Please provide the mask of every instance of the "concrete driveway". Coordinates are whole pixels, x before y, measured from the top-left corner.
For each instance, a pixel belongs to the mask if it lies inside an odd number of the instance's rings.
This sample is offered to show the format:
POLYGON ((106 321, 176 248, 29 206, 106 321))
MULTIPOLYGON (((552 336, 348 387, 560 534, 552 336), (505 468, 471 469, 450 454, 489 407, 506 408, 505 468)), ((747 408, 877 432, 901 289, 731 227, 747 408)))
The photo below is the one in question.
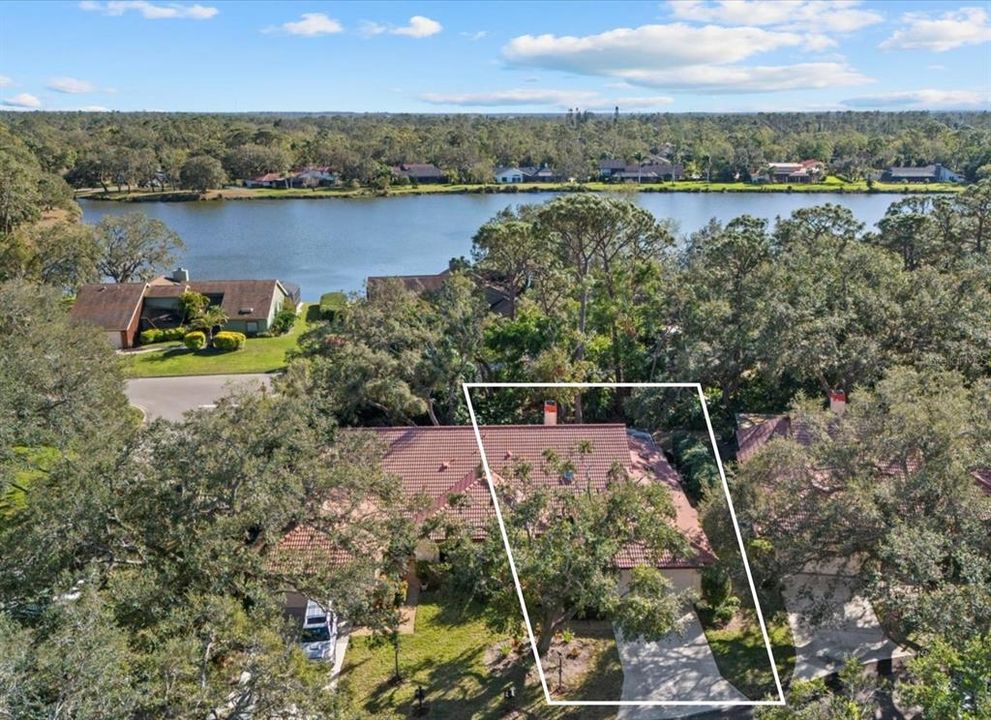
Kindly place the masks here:
POLYGON ((270 388, 272 375, 263 374, 244 374, 240 375, 211 375, 132 379, 127 381, 125 390, 130 402, 144 411, 148 420, 160 418, 176 421, 186 412, 200 407, 212 405, 235 388, 270 388))
POLYGON ((865 664, 884 660, 904 658, 912 654, 886 636, 872 607, 866 599, 854 594, 850 579, 835 574, 817 573, 801 573, 785 581, 784 597, 796 652, 794 678, 804 680, 825 676, 838 671, 848 657, 853 657, 865 664))
POLYGON ((622 701, 661 701, 714 700, 713 706, 620 706, 617 716, 623 720, 648 720, 679 717, 711 711, 721 701, 745 701, 749 699, 721 676, 699 620, 693 609, 683 617, 683 633, 672 633, 660 641, 647 642, 623 640, 620 630, 616 631, 617 647, 623 667, 624 676, 622 701))

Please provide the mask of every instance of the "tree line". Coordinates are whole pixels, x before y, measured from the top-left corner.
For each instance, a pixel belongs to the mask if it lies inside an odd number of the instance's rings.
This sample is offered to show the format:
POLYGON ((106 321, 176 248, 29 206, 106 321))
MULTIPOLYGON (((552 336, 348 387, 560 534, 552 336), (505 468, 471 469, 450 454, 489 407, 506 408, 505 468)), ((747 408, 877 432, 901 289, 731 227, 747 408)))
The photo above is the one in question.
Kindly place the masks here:
POLYGON ((684 166, 688 175, 720 180, 749 179, 771 161, 822 160, 836 173, 853 180, 892 165, 918 166, 940 162, 974 181, 991 171, 991 115, 979 112, 853 112, 717 114, 592 114, 496 116, 487 115, 88 113, 52 113, 0 114, 0 122, 23 141, 43 171, 65 178, 73 187, 188 189, 218 188, 225 178, 234 181, 306 165, 331 166, 346 180, 371 184, 389 175, 389 168, 400 163, 431 162, 460 182, 489 182, 497 165, 550 165, 564 176, 582 180, 597 173, 597 162, 605 157, 632 161, 660 154, 684 166))

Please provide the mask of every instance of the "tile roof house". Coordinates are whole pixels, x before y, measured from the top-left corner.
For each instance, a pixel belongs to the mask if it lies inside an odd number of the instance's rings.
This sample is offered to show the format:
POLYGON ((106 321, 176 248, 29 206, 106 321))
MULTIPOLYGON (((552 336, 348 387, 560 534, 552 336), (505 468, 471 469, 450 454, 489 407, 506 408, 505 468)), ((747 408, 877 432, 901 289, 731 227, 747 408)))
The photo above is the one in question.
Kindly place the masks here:
POLYGON ((219 305, 229 317, 224 328, 252 335, 268 330, 286 299, 299 302, 289 289, 277 280, 220 280, 190 281, 185 270, 180 269, 170 277, 159 277, 147 283, 93 284, 81 287, 70 312, 70 319, 76 323, 94 325, 103 329, 114 348, 130 348, 136 344, 137 334, 143 329, 175 327, 181 322, 178 299, 187 289, 208 296, 212 305, 219 305))
POLYGON ((683 176, 683 166, 663 158, 657 158, 647 162, 630 164, 620 160, 602 160, 599 164, 599 174, 601 179, 640 182, 655 182, 667 180, 680 180, 683 176))
POLYGON ((290 177, 282 173, 275 172, 271 172, 253 178, 245 179, 244 186, 248 188, 256 188, 260 187, 269 188, 288 188, 291 182, 290 177))
MULTIPOLYGON (((622 424, 600 425, 566 425, 480 426, 487 461, 498 482, 506 482, 511 466, 521 461, 531 465, 531 481, 552 488, 570 487, 577 491, 604 489, 615 463, 621 465, 635 481, 663 483, 670 491, 677 513, 675 523, 691 548, 685 556, 663 556, 659 566, 677 587, 698 587, 700 570, 716 559, 695 510, 688 501, 676 473, 657 449, 629 436, 622 424), (549 449, 562 459, 575 457, 576 477, 568 478, 548 467, 544 454, 549 449), (588 440, 593 447, 590 454, 577 458, 578 442, 588 440)), ((477 540, 484 539, 495 513, 473 427, 467 426, 361 428, 350 432, 374 432, 384 447, 382 469, 399 477, 410 506, 427 507, 414 518, 420 522, 445 516, 461 520, 477 540)), ((622 572, 645 562, 644 548, 629 547, 615 559, 622 572)), ((438 558, 437 540, 443 538, 443 531, 436 531, 417 547, 417 558, 427 560, 438 558)), ((308 552, 306 530, 301 529, 284 539, 282 548, 308 552)), ((331 550, 317 540, 311 548, 325 559, 331 558, 331 550)))
POLYGON ((805 183, 818 182, 823 176, 826 168, 822 162, 815 160, 805 160, 800 162, 772 162, 768 164, 765 172, 757 177, 758 180, 780 183, 805 183))

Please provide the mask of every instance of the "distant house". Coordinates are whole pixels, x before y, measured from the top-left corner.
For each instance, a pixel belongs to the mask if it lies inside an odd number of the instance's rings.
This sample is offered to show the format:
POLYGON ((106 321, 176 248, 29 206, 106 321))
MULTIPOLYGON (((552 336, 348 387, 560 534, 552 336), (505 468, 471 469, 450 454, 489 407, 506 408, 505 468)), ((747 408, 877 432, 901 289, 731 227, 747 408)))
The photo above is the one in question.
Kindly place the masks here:
POLYGON ((625 160, 609 159, 600 160, 598 167, 599 169, 599 177, 602 179, 607 180, 612 178, 614 173, 618 173, 623 171, 627 168, 627 164, 625 160))
MULTIPOLYGON (((390 282, 399 281, 409 291, 422 296, 439 291, 451 273, 449 269, 439 273, 426 275, 369 276, 366 281, 366 297, 373 299, 382 289, 384 285, 390 282)), ((508 316, 510 312, 510 299, 508 294, 498 288, 488 284, 483 284, 482 290, 490 311, 499 314, 508 316)))
MULTIPOLYGON (((617 466, 623 468, 634 481, 658 483, 669 490, 676 513, 671 523, 686 541, 686 552, 666 555, 657 560, 657 566, 677 590, 690 589, 699 592, 702 569, 716 561, 695 509, 689 503, 676 474, 658 449, 629 435, 622 424, 595 425, 493 425, 480 427, 488 463, 498 483, 511 482, 511 468, 520 462, 532 466, 531 482, 553 491, 569 488, 575 493, 605 490, 617 466), (592 448, 582 459, 582 479, 547 469, 546 451, 551 451, 561 458, 569 458, 584 441, 592 448)), ((384 448, 382 470, 399 478, 410 507, 415 507, 417 498, 425 499, 427 508, 410 518, 419 523, 448 515, 459 519, 475 541, 485 540, 495 514, 473 427, 469 426, 387 427, 348 431, 374 434, 384 448)), ((308 561, 334 560, 334 552, 326 537, 318 536, 312 529, 300 527, 285 537, 279 545, 278 554, 307 556, 308 561)), ((628 579, 632 568, 649 563, 643 546, 628 545, 616 555, 614 563, 622 578, 628 579)), ((439 543, 443 538, 443 530, 436 530, 418 543, 414 552, 418 560, 433 561, 439 560, 439 543)))
POLYGON ((496 169, 494 174, 496 182, 502 184, 522 183, 524 180, 524 174, 519 168, 513 167, 502 167, 496 169))
POLYGON ((269 330, 275 317, 286 299, 298 304, 300 290, 295 286, 288 287, 277 280, 221 280, 189 281, 187 270, 179 269, 171 276, 157 278, 147 283, 93 284, 81 287, 70 312, 71 321, 96 326, 103 330, 114 347, 123 349, 133 347, 139 332, 146 329, 176 327, 181 323, 179 299, 186 290, 198 292, 208 297, 212 305, 219 305, 229 317, 224 328, 252 335, 269 330))
POLYGON ((776 162, 768 163, 765 172, 757 176, 757 180, 761 181, 779 183, 807 183, 818 182, 825 176, 825 165, 817 160, 806 160, 799 162, 776 162))
POLYGON ((562 176, 552 168, 545 164, 538 167, 522 167, 520 169, 523 174, 525 182, 558 182, 562 180, 562 176))
POLYGON ((290 187, 290 177, 281 173, 272 172, 254 178, 246 179, 244 182, 245 187, 252 188, 286 188, 290 187))
POLYGON ((599 170, 600 178, 604 180, 627 182, 655 182, 681 180, 684 175, 682 166, 662 158, 656 158, 642 164, 635 163, 629 164, 624 161, 614 160, 604 160, 599 162, 599 170))
POLYGON ((410 182, 414 182, 418 184, 431 183, 447 183, 448 179, 444 172, 434 165, 427 163, 412 163, 410 164, 401 164, 392 168, 393 175, 399 178, 407 178, 410 182))
POLYGON ((891 167, 883 173, 882 179, 891 182, 961 182, 963 177, 940 164, 934 164, 921 167, 891 167))
POLYGON ((307 166, 290 173, 290 185, 295 188, 316 187, 324 187, 334 185, 338 182, 338 176, 329 166, 307 166))

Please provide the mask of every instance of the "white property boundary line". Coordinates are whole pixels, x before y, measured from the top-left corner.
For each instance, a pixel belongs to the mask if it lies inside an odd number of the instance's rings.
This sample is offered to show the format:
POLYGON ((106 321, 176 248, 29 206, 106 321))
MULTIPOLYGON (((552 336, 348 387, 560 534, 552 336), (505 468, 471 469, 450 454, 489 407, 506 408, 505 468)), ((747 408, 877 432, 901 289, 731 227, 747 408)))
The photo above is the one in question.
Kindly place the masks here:
POLYGON ((547 705, 558 706, 781 706, 786 704, 784 693, 775 663, 770 642, 744 545, 741 532, 729 490, 702 388, 701 383, 462 383, 464 394, 501 533, 543 691, 547 705), (620 387, 637 388, 694 388, 698 394, 734 528, 745 569, 761 631, 778 694, 779 700, 718 701, 681 700, 665 701, 623 701, 573 701, 552 699, 539 656, 533 628, 530 620, 495 489, 492 473, 488 463, 479 427, 470 396, 470 388, 616 388, 620 387))

